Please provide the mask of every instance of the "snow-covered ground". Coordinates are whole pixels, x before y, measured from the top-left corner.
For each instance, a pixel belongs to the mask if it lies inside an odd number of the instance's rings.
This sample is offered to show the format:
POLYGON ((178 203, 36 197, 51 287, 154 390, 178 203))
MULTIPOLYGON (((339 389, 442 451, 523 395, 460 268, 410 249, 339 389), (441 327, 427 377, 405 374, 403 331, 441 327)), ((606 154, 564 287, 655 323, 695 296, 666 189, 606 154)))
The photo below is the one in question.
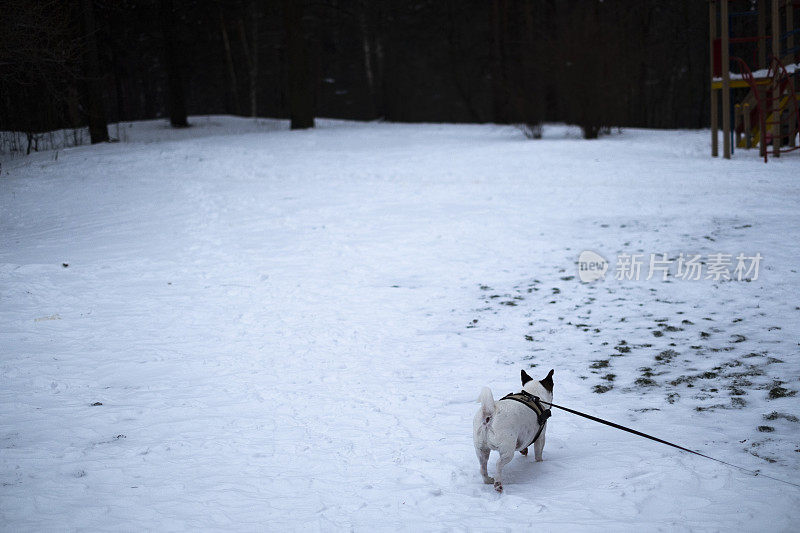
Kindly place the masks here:
POLYGON ((551 127, 543 141, 528 141, 513 127, 462 125, 402 125, 321 121, 315 131, 289 132, 285 122, 198 116, 189 130, 172 131, 159 121, 124 125, 123 142, 3 159, 0 181, 0 523, 3 530, 175 531, 205 529, 238 531, 423 530, 593 531, 696 530, 792 531, 800 519, 800 489, 758 477, 557 411, 549 423, 543 463, 518 455, 506 469, 504 495, 481 483, 470 428, 480 387, 490 385, 496 397, 520 389, 519 369, 541 376, 555 368, 555 402, 601 416, 768 475, 797 482, 800 471, 800 299, 800 153, 762 163, 755 152, 736 152, 733 162, 708 157, 708 132, 662 132, 631 130, 596 141, 581 141, 569 128, 551 127), (618 253, 645 254, 644 278, 649 254, 762 254, 757 281, 615 280, 618 253), (580 283, 576 263, 582 250, 594 250, 612 263, 604 282, 580 283))

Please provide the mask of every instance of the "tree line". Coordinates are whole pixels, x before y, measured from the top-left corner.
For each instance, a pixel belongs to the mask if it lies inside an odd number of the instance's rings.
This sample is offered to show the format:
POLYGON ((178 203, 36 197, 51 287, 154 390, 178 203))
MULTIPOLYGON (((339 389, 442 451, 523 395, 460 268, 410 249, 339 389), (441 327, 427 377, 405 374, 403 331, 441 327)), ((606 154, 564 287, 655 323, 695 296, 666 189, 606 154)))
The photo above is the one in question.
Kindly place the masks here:
POLYGON ((556 121, 579 125, 588 139, 611 127, 697 128, 708 124, 708 88, 707 4, 692 0, 274 0, 5 0, 0 22, 0 131, 38 132, 89 126, 92 143, 109 140, 107 123, 166 117, 174 127, 186 127, 191 114, 225 114, 290 118, 293 129, 313 127, 316 116, 364 120, 455 122, 488 122, 521 124, 532 138, 540 135, 542 122, 556 121))

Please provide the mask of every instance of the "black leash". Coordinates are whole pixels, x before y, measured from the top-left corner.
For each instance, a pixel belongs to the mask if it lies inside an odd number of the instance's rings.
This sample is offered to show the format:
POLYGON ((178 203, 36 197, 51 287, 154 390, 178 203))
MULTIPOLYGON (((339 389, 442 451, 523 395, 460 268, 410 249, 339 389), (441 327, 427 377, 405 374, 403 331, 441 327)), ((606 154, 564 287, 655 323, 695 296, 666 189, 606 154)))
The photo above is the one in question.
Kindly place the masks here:
POLYGON ((621 425, 613 422, 584 413, 548 402, 540 399, 541 402, 551 406, 611 427, 618 429, 649 439, 678 449, 696 455, 715 461, 746 472, 754 476, 760 476, 789 485, 800 488, 800 484, 773 477, 755 470, 748 469, 701 453, 647 434, 621 425))

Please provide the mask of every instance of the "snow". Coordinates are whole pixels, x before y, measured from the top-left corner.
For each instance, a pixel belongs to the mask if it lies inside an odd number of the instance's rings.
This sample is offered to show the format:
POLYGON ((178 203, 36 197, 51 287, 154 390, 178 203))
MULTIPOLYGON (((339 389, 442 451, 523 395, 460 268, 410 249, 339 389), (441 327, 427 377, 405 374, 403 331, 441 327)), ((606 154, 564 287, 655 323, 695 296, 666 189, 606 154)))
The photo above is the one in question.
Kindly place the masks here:
POLYGON ((793 530, 800 516, 800 490, 556 411, 549 424, 543 463, 519 455, 506 467, 504 495, 481 483, 470 427, 481 386, 490 385, 495 397, 520 389, 519 368, 541 377, 555 368, 555 402, 610 419, 747 468, 796 483, 800 466, 799 398, 770 392, 800 390, 800 274, 799 153, 762 163, 755 152, 737 151, 732 161, 708 157, 708 131, 627 131, 595 141, 581 141, 571 127, 551 126, 542 141, 529 141, 515 128, 487 125, 408 125, 320 120, 317 130, 291 132, 284 121, 195 116, 190 129, 173 131, 160 121, 125 124, 123 142, 3 158, 0 181, 0 522, 9 530, 456 530, 729 530, 793 530), (761 253, 764 257, 757 281, 615 280, 614 257, 619 253, 761 253), (582 250, 594 250, 612 263, 605 281, 579 283, 576 260, 582 250))
MULTIPOLYGON (((755 79, 763 79, 771 76, 771 69, 761 69, 750 72, 755 79)), ((800 68, 800 64, 787 64, 785 67, 786 72, 790 75, 800 68)), ((739 80, 746 79, 745 74, 741 73, 729 72, 729 79, 734 80, 739 80)), ((712 81, 718 82, 722 82, 722 77, 714 77, 712 81)))

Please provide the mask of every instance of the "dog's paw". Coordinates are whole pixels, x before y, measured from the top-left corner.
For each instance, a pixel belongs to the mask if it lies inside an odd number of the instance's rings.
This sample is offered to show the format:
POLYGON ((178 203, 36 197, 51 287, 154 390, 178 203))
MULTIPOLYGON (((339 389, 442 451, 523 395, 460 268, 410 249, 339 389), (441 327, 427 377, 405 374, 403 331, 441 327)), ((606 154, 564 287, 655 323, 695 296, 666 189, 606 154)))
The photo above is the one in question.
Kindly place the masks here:
POLYGON ((495 481, 494 483, 494 487, 497 492, 502 493, 503 491, 503 486, 501 482, 499 481, 495 481))
POLYGON ((483 479, 485 484, 494 484, 495 482, 494 478, 488 476, 484 476, 484 478, 483 479))
POLYGON ((519 451, 523 456, 527 456, 528 454, 528 449, 527 447, 519 451))
POLYGON ((542 456, 538 456, 540 457, 536 457, 535 460, 537 462, 542 462, 543 460, 542 456))

